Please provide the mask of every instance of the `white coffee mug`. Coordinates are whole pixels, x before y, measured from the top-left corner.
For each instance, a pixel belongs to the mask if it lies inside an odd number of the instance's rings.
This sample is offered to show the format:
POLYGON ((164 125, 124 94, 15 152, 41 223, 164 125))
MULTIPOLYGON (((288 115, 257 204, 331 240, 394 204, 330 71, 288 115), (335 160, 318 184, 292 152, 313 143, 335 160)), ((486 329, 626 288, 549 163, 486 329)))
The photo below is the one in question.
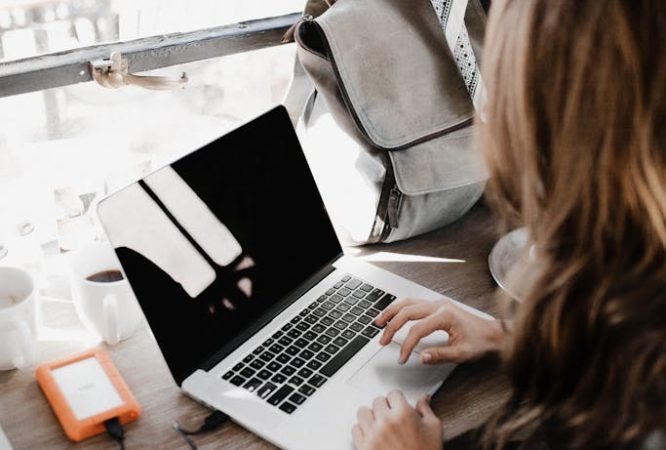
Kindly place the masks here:
POLYGON ((136 331, 143 317, 139 306, 128 282, 124 277, 120 264, 112 248, 107 245, 99 244, 80 249, 71 254, 70 267, 70 282, 74 303, 80 319, 87 328, 102 338, 106 343, 113 345, 129 337, 136 331), (89 278, 105 272, 114 272, 122 274, 122 279, 114 281, 93 281, 89 278))
POLYGON ((22 269, 11 267, 0 267, 0 370, 8 370, 25 367, 34 361, 35 345, 37 334, 35 302, 35 284, 30 274, 22 269))

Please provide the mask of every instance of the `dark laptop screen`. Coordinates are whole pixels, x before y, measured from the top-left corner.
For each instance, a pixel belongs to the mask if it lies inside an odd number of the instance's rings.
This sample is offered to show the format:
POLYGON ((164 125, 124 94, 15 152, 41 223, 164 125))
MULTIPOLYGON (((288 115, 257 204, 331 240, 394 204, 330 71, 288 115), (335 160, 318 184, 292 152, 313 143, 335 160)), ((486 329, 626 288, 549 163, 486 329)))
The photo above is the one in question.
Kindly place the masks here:
POLYGON ((230 341, 269 308, 340 253, 340 247, 293 129, 284 108, 279 107, 113 195, 101 203, 98 212, 130 283, 175 379, 179 383, 215 352, 230 341))

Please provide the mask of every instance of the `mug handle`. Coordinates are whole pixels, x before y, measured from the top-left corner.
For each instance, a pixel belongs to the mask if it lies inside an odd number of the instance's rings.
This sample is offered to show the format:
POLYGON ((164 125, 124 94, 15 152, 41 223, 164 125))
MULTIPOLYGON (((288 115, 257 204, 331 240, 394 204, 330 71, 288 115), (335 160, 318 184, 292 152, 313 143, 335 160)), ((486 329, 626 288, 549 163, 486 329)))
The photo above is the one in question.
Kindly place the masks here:
POLYGON ((114 345, 120 342, 120 336, 118 299, 116 294, 110 293, 104 297, 103 304, 104 329, 105 339, 109 345, 114 345))
POLYGON ((9 324, 7 331, 10 335, 15 335, 19 345, 17 349, 15 349, 11 359, 12 364, 15 368, 20 369, 33 363, 34 358, 32 344, 32 333, 28 325, 23 321, 14 321, 9 324))

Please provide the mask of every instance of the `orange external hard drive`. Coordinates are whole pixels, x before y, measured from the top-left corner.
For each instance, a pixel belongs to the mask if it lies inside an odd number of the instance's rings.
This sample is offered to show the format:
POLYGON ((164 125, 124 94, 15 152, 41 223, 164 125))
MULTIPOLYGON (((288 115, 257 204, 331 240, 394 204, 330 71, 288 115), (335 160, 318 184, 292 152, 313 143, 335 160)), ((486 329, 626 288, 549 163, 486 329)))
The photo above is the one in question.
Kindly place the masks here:
POLYGON ((85 352, 50 363, 41 364, 35 372, 39 384, 69 438, 74 441, 79 441, 105 432, 105 421, 117 417, 122 425, 135 420, 140 416, 140 406, 105 351, 99 347, 85 352))

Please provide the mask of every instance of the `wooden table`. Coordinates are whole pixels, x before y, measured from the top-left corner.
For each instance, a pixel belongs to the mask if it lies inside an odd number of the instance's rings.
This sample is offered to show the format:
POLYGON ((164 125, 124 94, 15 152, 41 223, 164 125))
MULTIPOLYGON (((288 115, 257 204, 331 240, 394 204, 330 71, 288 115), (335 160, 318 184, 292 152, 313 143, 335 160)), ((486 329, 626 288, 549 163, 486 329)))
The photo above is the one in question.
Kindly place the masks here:
MULTIPOLYGON (((498 315, 493 296, 495 287, 487 267, 487 257, 496 238, 493 219, 486 207, 480 203, 460 221, 438 231, 404 242, 376 246, 360 250, 361 255, 385 256, 389 259, 398 253, 403 261, 379 261, 373 263, 432 289, 494 315, 498 315), (461 260, 465 262, 418 261, 420 256, 461 260)), ((128 340, 108 349, 113 360, 143 407, 141 420, 126 426, 126 446, 128 450, 150 448, 189 449, 184 440, 171 429, 172 422, 179 421, 183 426, 200 424, 209 411, 181 393, 172 379, 148 328, 144 327, 128 340)), ((34 379, 34 367, 16 371, 0 372, 0 424, 15 449, 115 449, 117 444, 104 434, 79 444, 68 442, 34 379)), ((459 366, 433 398, 433 409, 445 423, 445 436, 449 439, 481 424, 507 394, 507 385, 495 361, 485 360, 474 364, 459 366)), ((213 432, 195 438, 199 448, 260 449, 273 447, 269 444, 235 424, 230 423, 213 432)), ((62 357, 91 345, 77 341, 40 342, 39 360, 44 361, 62 357)), ((67 323, 72 313, 70 305, 51 305, 51 310, 45 312, 53 322, 67 323)))

